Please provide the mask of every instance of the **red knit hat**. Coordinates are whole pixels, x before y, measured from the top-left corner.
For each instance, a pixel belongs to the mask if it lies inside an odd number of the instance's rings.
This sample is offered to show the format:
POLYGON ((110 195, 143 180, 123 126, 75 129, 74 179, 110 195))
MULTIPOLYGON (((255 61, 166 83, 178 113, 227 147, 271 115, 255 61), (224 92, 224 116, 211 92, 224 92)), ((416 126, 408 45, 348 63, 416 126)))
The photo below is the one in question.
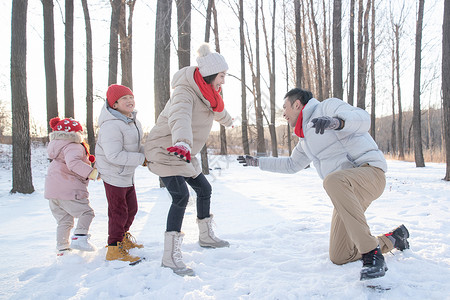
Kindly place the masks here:
POLYGON ((115 84, 111 84, 108 88, 106 96, 107 97, 107 101, 110 107, 113 107, 114 103, 123 96, 128 95, 134 96, 132 91, 128 87, 121 85, 115 84))
POLYGON ((56 117, 51 119, 49 123, 53 131, 59 131, 72 132, 83 131, 83 129, 79 122, 70 118, 66 118, 62 120, 58 117, 56 117))

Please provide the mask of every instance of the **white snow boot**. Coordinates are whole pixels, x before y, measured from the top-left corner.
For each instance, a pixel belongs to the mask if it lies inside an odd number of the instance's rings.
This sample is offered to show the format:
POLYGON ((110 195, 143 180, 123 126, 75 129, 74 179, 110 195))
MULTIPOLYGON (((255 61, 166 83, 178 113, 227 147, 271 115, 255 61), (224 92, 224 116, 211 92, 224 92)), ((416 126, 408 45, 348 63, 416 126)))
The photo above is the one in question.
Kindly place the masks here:
POLYGON ((161 266, 166 267, 172 269, 175 274, 182 276, 194 276, 195 272, 190 268, 185 265, 182 259, 181 246, 184 235, 184 233, 175 231, 171 231, 169 232, 165 232, 164 247, 164 252, 161 266))
POLYGON ((199 229, 199 243, 201 247, 217 248, 228 247, 230 246, 229 242, 222 240, 215 236, 213 229, 213 214, 210 214, 210 217, 202 219, 197 219, 197 221, 199 229))
POLYGON ((72 249, 76 249, 82 251, 95 251, 96 249, 96 247, 89 242, 90 234, 84 236, 80 236, 74 235, 71 239, 71 243, 70 248, 72 249))
POLYGON ((56 255, 59 257, 66 256, 70 253, 72 249, 68 248, 64 248, 66 249, 62 249, 58 250, 56 255))

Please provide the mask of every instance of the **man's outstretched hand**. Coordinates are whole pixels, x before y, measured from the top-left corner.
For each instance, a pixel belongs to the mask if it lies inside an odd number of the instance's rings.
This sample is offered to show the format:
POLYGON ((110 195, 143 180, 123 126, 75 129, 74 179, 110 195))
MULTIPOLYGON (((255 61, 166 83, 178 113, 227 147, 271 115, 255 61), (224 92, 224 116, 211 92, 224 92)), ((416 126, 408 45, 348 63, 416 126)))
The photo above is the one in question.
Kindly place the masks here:
POLYGON ((259 166, 259 162, 257 157, 249 156, 250 155, 246 155, 242 156, 238 156, 237 161, 238 159, 239 163, 243 164, 243 166, 252 166, 256 167, 259 166))

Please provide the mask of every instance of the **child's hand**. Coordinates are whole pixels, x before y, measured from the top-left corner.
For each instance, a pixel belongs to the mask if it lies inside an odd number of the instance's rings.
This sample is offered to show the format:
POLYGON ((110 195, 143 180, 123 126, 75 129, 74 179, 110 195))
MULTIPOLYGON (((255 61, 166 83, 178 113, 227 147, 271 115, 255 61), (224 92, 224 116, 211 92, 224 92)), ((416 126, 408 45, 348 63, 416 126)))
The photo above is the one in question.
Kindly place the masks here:
POLYGON ((89 180, 97 180, 98 178, 98 171, 95 167, 91 172, 88 177, 89 180))
POLYGON ((169 154, 172 153, 176 156, 182 159, 186 160, 187 163, 190 163, 191 157, 190 150, 191 150, 188 144, 183 142, 177 142, 174 146, 166 148, 169 152, 169 154))

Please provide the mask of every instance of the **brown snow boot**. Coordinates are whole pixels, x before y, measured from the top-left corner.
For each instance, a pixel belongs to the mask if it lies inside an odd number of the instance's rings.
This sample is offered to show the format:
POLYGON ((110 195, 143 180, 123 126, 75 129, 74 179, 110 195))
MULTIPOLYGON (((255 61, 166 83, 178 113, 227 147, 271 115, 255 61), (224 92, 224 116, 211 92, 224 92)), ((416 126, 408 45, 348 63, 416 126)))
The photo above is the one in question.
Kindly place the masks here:
POLYGON ((141 259, 140 257, 130 255, 123 245, 122 242, 117 242, 117 246, 112 246, 108 245, 107 248, 106 260, 110 261, 117 260, 125 261, 130 262, 130 266, 138 263, 142 260, 141 259))
POLYGON ((130 232, 126 232, 124 235, 122 242, 124 249, 127 250, 134 248, 141 248, 145 247, 141 244, 138 244, 134 236, 132 236, 130 232))

